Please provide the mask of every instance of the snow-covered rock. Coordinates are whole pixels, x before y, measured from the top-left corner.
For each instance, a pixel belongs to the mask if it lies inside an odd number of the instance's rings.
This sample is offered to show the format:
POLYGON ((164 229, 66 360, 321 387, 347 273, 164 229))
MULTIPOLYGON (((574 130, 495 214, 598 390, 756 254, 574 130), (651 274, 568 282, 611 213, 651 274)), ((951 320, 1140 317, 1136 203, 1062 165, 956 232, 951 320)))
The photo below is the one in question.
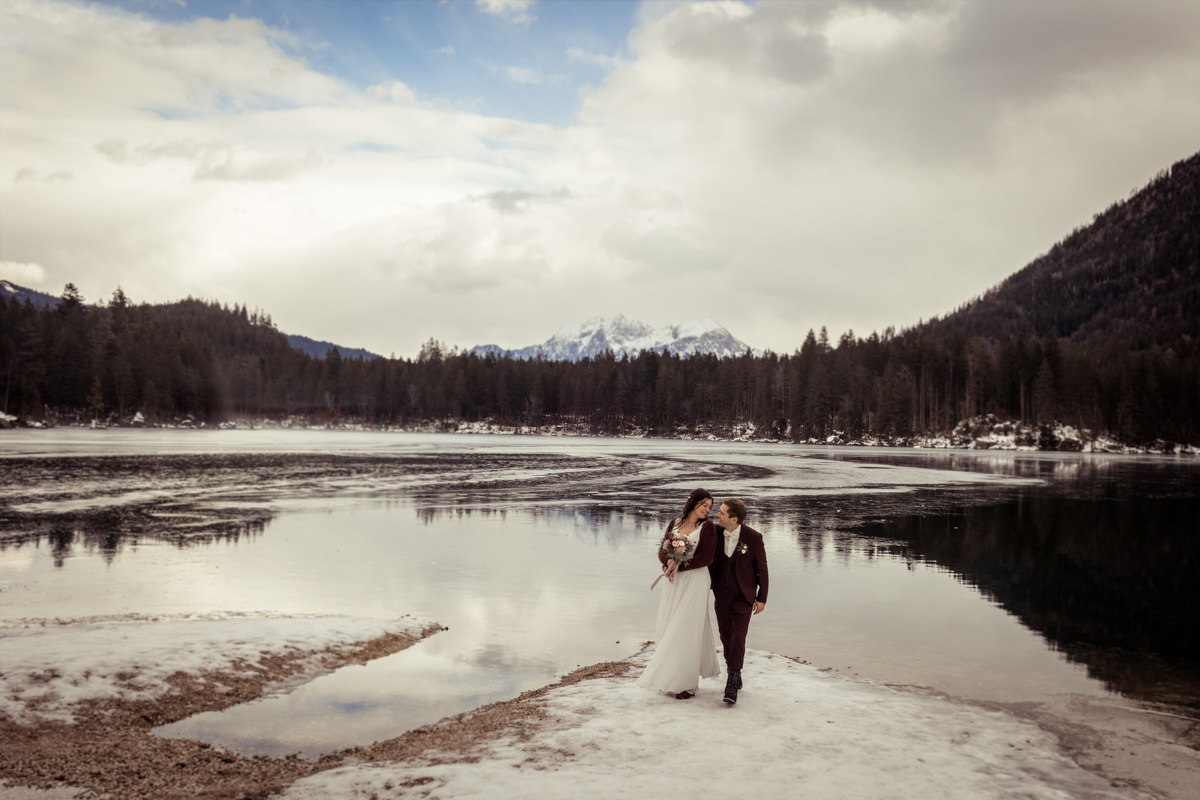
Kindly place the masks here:
POLYGON ((1090 431, 1080 431, 1071 426, 1056 422, 1049 424, 1038 425, 1016 421, 1003 421, 990 414, 963 419, 955 427, 944 446, 978 449, 1064 451, 1091 451, 1095 440, 1090 431))

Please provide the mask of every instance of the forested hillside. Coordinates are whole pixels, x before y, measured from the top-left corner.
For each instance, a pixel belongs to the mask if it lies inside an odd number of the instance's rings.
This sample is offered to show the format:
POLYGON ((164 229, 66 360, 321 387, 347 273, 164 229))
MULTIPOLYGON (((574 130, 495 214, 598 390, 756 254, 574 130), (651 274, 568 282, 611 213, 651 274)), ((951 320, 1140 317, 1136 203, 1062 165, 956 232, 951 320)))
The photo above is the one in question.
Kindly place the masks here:
POLYGON ((1146 187, 1094 217, 1093 223, 1072 233, 1043 255, 984 295, 942 320, 929 324, 930 331, 958 328, 970 335, 1002 340, 1013 336, 1043 336, 1052 330, 1074 343, 1099 352, 1109 347, 1136 351, 1186 347, 1200 337, 1200 152, 1157 175, 1146 187))
POLYGON ((0 408, 20 420, 92 420, 122 425, 138 412, 149 422, 188 419, 212 423, 238 417, 306 416, 312 421, 404 426, 460 421, 531 425, 571 424, 600 434, 637 430, 664 436, 699 430, 720 434, 752 425, 759 435, 800 441, 857 440, 874 436, 894 441, 953 429, 959 421, 987 414, 1040 426, 1057 421, 1133 444, 1200 444, 1200 363, 1197 294, 1200 283, 1200 154, 1174 166, 1122 203, 1118 203, 992 291, 949 316, 896 334, 892 329, 863 338, 847 333, 835 342, 811 330, 793 353, 727 358, 644 353, 630 358, 609 355, 577 361, 516 360, 451 351, 431 340, 416 359, 313 357, 292 348, 267 315, 191 299, 166 305, 132 304, 118 288, 108 303, 88 306, 70 284, 55 308, 0 298, 0 408))

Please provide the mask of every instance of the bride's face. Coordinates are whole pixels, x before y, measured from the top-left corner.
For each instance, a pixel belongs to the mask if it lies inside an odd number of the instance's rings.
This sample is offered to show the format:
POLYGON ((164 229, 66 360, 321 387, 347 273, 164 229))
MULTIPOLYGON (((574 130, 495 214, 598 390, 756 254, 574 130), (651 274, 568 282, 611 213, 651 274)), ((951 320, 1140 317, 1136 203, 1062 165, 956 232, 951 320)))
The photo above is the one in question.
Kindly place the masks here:
POLYGON ((698 520, 706 519, 711 511, 713 503, 712 499, 704 499, 695 508, 693 512, 693 517, 698 520))

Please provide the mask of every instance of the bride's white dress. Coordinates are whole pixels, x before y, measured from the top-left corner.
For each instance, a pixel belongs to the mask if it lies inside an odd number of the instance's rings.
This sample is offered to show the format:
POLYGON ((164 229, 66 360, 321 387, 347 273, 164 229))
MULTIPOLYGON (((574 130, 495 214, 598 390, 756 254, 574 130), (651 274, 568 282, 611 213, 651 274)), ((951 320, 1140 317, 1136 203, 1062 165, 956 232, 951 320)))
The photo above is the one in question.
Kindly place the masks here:
MULTIPOLYGON (((662 591, 656 624, 656 645, 648 664, 636 684, 641 687, 671 692, 694 691, 700 679, 720 675, 720 665, 716 654, 710 574, 706 567, 676 573, 674 582, 662 581, 658 584, 662 591)), ((701 528, 697 527, 688 537, 697 546, 701 528)))

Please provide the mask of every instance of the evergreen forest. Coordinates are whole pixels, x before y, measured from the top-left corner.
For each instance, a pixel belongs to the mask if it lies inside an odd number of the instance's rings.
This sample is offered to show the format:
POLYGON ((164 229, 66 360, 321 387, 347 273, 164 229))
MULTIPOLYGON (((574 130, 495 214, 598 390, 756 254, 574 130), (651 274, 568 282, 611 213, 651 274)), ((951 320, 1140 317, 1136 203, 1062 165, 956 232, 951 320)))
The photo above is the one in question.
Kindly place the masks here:
POLYGON ((1144 187, 1100 214, 994 289, 946 316, 897 332, 890 328, 863 338, 850 331, 832 341, 824 329, 808 331, 792 354, 748 354, 728 359, 643 352, 635 357, 604 356, 575 362, 483 357, 427 341, 416 358, 344 358, 335 349, 321 359, 294 349, 265 313, 194 299, 158 305, 132 303, 118 287, 107 302, 89 305, 71 283, 53 305, 0 298, 0 409, 19 420, 127 422, 139 412, 146 423, 304 417, 311 423, 416 427, 480 421, 517 426, 569 425, 601 435, 637 431, 664 436, 701 431, 722 434, 751 429, 759 437, 801 441, 897 440, 949 431, 959 422, 987 414, 1036 426, 1063 423, 1133 444, 1200 444, 1200 159, 1200 153, 1165 170, 1144 187))

